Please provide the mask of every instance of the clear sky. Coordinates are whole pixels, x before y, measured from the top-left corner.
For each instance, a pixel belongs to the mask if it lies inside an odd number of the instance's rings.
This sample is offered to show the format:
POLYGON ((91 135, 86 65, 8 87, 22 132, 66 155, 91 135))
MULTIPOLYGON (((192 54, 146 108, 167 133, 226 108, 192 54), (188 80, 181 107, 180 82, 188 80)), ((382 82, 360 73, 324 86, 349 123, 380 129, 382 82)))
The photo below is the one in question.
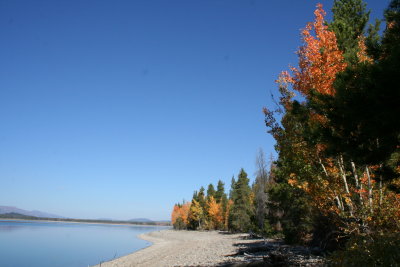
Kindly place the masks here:
MULTIPOLYGON (((173 204, 192 197, 193 191, 221 179, 229 190, 231 177, 244 167, 253 182, 255 169, 254 163, 257 150, 262 147, 267 154, 274 153, 274 141, 266 132, 262 107, 273 105, 269 94, 276 93, 275 80, 280 71, 297 62, 295 52, 300 44, 300 29, 312 20, 316 2, 322 2, 329 13, 333 1, 294 0, 290 1, 266 0, 156 0, 121 1, 90 0, 40 1, 0 0, 0 204, 31 210, 35 209, 74 218, 101 218, 128 219, 142 217, 158 220, 169 219, 173 204)), ((389 0, 367 1, 373 17, 381 18, 389 0)))

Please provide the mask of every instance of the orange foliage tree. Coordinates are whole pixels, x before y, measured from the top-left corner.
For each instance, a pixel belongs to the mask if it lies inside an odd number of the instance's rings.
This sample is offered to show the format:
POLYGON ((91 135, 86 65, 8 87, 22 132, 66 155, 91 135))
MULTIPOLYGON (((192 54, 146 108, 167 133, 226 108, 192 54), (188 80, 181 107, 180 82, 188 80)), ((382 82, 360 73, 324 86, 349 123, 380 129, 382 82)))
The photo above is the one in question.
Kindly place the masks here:
MULTIPOLYGON (((314 97, 313 92, 331 96, 335 94, 334 83, 337 74, 345 70, 347 66, 343 53, 339 48, 336 37, 334 32, 329 30, 324 18, 326 14, 320 3, 314 12, 315 18, 314 22, 308 23, 301 33, 303 44, 297 52, 299 59, 298 67, 290 67, 291 72, 283 71, 277 81, 282 96, 280 102, 287 113, 292 112, 295 92, 300 93, 308 101, 314 97)), ((312 197, 311 204, 323 211, 340 213, 350 201, 347 197, 348 191, 342 186, 340 168, 336 167, 334 159, 323 157, 325 144, 312 144, 305 140, 302 132, 288 121, 295 118, 286 115, 283 119, 286 129, 276 126, 273 132, 275 139, 287 139, 288 134, 292 135, 288 150, 290 154, 301 161, 310 168, 319 169, 318 175, 314 175, 309 171, 297 173, 293 171, 288 179, 289 184, 302 190, 312 197)), ((303 127, 313 127, 317 125, 327 126, 327 118, 312 109, 307 108, 309 120, 298 122, 303 127)), ((272 113, 265 109, 265 114, 272 122, 272 113)), ((281 142, 288 144, 287 140, 281 142)), ((303 103, 304 108, 307 103, 303 103)))
POLYGON ((221 204, 216 202, 216 201, 213 196, 211 196, 208 201, 208 214, 210 218, 210 228, 213 229, 218 229, 223 224, 223 220, 224 218, 222 213, 221 204))
POLYGON ((174 205, 173 212, 172 210, 171 217, 171 222, 174 227, 175 228, 182 229, 187 227, 188 221, 188 217, 191 203, 190 202, 186 202, 186 203, 174 205))
POLYGON ((293 76, 291 77, 286 71, 285 75, 288 76, 288 80, 292 83, 295 90, 303 94, 303 96, 309 96, 311 90, 315 90, 319 93, 333 95, 334 93, 333 83, 337 73, 345 70, 347 64, 344 59, 343 52, 339 50, 335 34, 334 32, 328 30, 324 17, 326 14, 320 3, 314 13, 315 17, 315 21, 312 23, 308 23, 302 33, 302 38, 304 45, 300 47, 298 52, 299 60, 299 68, 292 67, 293 76), (315 35, 311 34, 313 30, 315 35))

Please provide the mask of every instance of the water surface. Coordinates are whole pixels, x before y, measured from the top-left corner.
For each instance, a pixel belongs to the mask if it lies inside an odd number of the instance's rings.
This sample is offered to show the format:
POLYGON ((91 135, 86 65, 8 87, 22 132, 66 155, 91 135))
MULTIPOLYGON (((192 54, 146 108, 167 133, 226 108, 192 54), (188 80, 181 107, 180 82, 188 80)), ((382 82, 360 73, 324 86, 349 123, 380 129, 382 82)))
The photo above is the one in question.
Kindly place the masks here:
POLYGON ((97 224, 72 223, 54 222, 20 221, 0 221, 0 266, 5 267, 83 267, 91 266, 117 257, 122 256, 151 245, 150 242, 137 238, 137 235, 147 232, 155 231, 168 228, 167 227, 149 226, 97 224))

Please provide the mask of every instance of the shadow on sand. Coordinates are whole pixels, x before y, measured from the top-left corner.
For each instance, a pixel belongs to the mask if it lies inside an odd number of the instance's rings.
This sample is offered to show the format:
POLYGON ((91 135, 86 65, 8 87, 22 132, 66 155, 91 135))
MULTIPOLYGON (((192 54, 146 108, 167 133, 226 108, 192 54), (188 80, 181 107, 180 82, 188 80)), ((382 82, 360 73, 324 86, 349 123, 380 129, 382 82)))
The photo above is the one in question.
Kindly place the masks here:
MULTIPOLYGON (((270 267, 287 266, 325 266, 324 262, 324 258, 317 255, 320 252, 311 248, 300 246, 292 246, 286 245, 282 240, 276 239, 250 238, 248 237, 252 235, 244 235, 240 238, 244 241, 250 239, 255 241, 250 243, 246 242, 238 242, 234 245, 237 247, 237 252, 230 255, 225 255, 231 259, 217 266, 220 267, 257 267, 266 266, 270 267)), ((220 234, 229 235, 232 233, 222 232, 220 234)))

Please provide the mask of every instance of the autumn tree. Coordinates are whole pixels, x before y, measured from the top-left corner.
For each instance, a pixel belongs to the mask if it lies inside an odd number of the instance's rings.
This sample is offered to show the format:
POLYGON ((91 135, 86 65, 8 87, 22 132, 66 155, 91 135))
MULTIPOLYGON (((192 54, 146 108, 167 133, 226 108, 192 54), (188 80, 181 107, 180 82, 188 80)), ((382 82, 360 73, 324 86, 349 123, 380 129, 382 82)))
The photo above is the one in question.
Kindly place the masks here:
POLYGON ((185 202, 187 203, 178 204, 174 205, 174 207, 171 216, 171 222, 174 228, 179 230, 187 228, 188 222, 189 209, 191 204, 190 202, 185 202))
POLYGON ((313 100, 316 94, 330 96, 335 94, 334 82, 338 73, 346 69, 347 65, 343 56, 343 52, 339 49, 335 33, 329 30, 324 18, 325 12, 319 3, 314 13, 316 20, 312 23, 308 23, 302 34, 303 44, 298 51, 299 63, 298 68, 292 67, 292 74, 284 71, 279 77, 278 84, 281 95, 279 100, 280 106, 277 112, 281 113, 281 123, 276 122, 273 111, 265 109, 266 123, 277 142, 277 149, 279 153, 276 176, 277 184, 270 189, 271 207, 275 214, 282 214, 281 220, 287 241, 299 242, 312 233, 314 223, 324 221, 316 217, 313 209, 324 211, 329 209, 337 198, 341 204, 341 196, 342 190, 338 191, 337 179, 332 177, 327 180, 321 168, 321 163, 326 165, 325 158, 320 155, 325 151, 316 133, 318 129, 325 127, 329 123, 324 115, 311 108, 308 103, 313 100), (295 93, 300 93, 306 101, 302 102, 293 99, 295 93))
POLYGON ((336 77, 336 74, 342 71, 346 68, 347 64, 344 59, 343 53, 338 46, 336 37, 334 32, 328 30, 324 17, 326 14, 319 3, 314 13, 315 17, 315 21, 308 24, 302 32, 302 38, 304 45, 300 47, 298 52, 299 60, 299 68, 292 67, 293 76, 286 72, 282 73, 285 79, 292 84, 294 90, 299 92, 306 97, 310 97, 312 91, 323 94, 334 95, 333 83, 336 77))
POLYGON ((204 218, 204 214, 203 209, 198 201, 194 198, 193 197, 189 211, 188 218, 188 222, 189 228, 194 230, 203 228, 202 227, 202 226, 204 218))
POLYGON ((399 164, 400 160, 399 146, 400 128, 396 122, 400 110, 397 103, 400 98, 399 91, 399 19, 400 1, 393 0, 385 16, 388 25, 381 40, 374 43, 379 46, 371 57, 363 36, 355 34, 364 32, 366 14, 365 6, 361 1, 336 1, 334 7, 334 21, 329 25, 333 31, 329 30, 323 19, 324 13, 320 4, 315 13, 315 23, 307 25, 306 29, 302 32, 304 44, 299 51, 299 68, 292 68, 292 74, 284 72, 278 80, 281 96, 279 100, 282 120, 278 123, 272 111, 265 109, 266 123, 277 142, 278 157, 276 177, 277 184, 272 187, 270 193, 272 207, 284 211, 282 221, 286 236, 303 232, 307 237, 307 232, 320 240, 348 240, 354 237, 369 236, 368 240, 379 239, 389 231, 399 232, 398 218, 400 205, 398 191, 399 164), (296 92, 303 96, 303 103, 293 99, 296 92), (313 227, 308 230, 301 230, 301 225, 313 227), (353 2, 359 6, 351 7, 348 4, 353 2), (342 26, 352 21, 356 21, 352 25, 342 26), (390 202, 392 209, 387 209, 390 202), (352 40, 347 39, 351 34, 352 40))
POLYGON ((220 180, 219 179, 217 186, 217 190, 215 194, 215 199, 218 204, 220 204, 221 208, 222 218, 223 216, 223 221, 221 225, 221 229, 222 229, 226 228, 225 221, 227 220, 229 209, 228 211, 229 206, 228 208, 229 203, 228 198, 225 192, 225 190, 224 183, 220 180))
POLYGON ((210 197, 207 202, 209 219, 210 220, 209 227, 211 229, 220 229, 222 226, 224 217, 223 214, 222 208, 220 203, 217 203, 213 196, 210 196, 210 197))

